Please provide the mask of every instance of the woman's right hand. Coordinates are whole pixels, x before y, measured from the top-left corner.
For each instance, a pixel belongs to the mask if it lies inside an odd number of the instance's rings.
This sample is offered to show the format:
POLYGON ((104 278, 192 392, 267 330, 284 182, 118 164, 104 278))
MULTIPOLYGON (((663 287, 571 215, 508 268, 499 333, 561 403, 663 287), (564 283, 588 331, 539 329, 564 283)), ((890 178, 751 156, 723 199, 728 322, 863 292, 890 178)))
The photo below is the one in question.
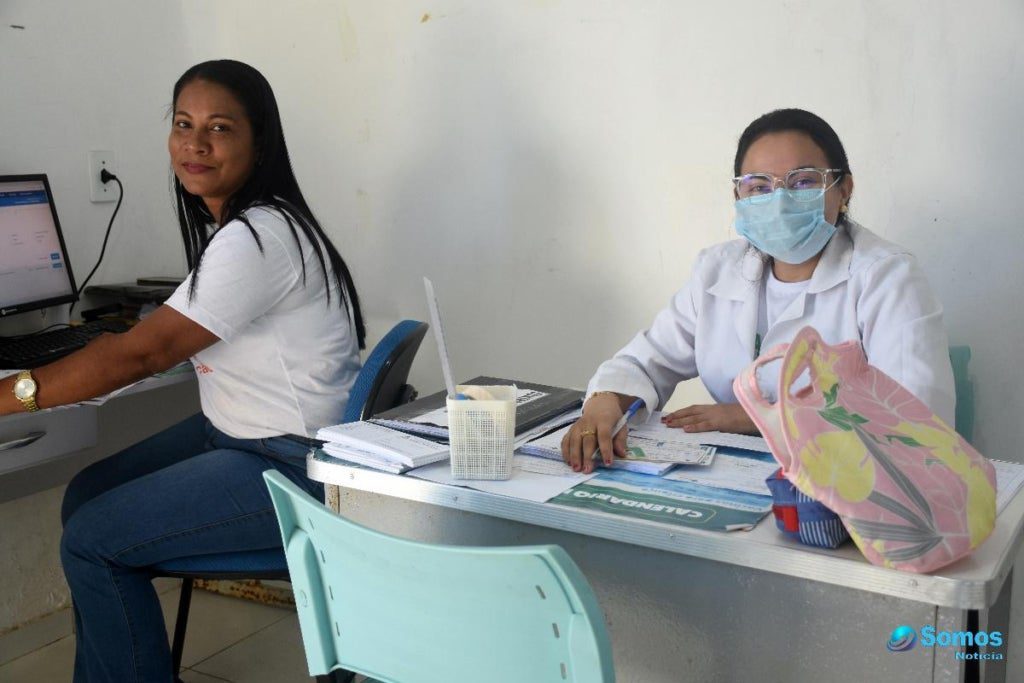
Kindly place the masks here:
POLYGON ((572 426, 563 438, 561 445, 563 460, 577 472, 591 473, 595 467, 591 456, 598 447, 605 465, 611 465, 613 456, 625 457, 628 430, 624 428, 613 439, 611 431, 624 412, 618 395, 611 393, 600 393, 592 396, 585 404, 582 417, 572 426))

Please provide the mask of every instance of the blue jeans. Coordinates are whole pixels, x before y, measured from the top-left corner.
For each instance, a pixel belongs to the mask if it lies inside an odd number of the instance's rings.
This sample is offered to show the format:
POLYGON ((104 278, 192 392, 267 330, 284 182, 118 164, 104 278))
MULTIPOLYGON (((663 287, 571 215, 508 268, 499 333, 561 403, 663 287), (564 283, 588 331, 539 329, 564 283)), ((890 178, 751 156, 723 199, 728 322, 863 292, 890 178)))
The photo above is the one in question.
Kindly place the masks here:
POLYGON ((201 413, 83 470, 70 482, 63 500, 61 557, 75 608, 76 632, 75 682, 160 683, 173 681, 167 634, 158 598, 152 583, 152 566, 162 561, 203 554, 282 547, 279 526, 261 473, 269 469, 277 470, 315 497, 323 498, 323 486, 305 476, 305 455, 310 447, 284 436, 250 440, 235 439, 217 431, 201 413))

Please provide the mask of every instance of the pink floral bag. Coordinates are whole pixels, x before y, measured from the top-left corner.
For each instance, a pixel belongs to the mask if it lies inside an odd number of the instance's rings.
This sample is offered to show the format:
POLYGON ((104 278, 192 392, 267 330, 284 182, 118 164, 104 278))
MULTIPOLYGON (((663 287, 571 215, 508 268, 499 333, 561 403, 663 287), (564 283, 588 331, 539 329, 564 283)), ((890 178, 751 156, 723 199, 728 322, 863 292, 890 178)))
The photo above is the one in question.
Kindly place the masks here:
POLYGON ((932 411, 897 382, 867 362, 859 342, 852 341, 833 346, 825 344, 815 329, 806 326, 789 345, 776 346, 747 367, 734 381, 734 391, 749 416, 761 430, 784 475, 796 488, 836 512, 863 554, 873 564, 915 572, 930 572, 970 553, 988 537, 995 524, 995 474, 992 465, 932 411), (762 365, 781 359, 777 402, 771 403, 761 395, 755 374, 762 365), (810 384, 793 395, 792 389, 802 375, 810 377, 810 384))

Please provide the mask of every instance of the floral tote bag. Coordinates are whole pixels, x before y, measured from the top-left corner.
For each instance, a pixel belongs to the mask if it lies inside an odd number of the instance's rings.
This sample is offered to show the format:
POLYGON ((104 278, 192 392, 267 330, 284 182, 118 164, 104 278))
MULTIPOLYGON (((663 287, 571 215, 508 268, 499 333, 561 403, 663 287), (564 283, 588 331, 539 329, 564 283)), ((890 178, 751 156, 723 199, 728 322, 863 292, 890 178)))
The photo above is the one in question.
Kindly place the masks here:
POLYGON ((799 490, 837 512, 858 547, 871 563, 914 572, 930 572, 970 553, 988 537, 995 524, 995 474, 992 465, 949 426, 900 384, 867 362, 859 342, 852 341, 833 346, 825 344, 815 329, 806 326, 789 345, 776 346, 747 367, 734 381, 734 390, 744 408, 763 433, 785 476, 799 490), (781 360, 777 402, 771 403, 760 394, 756 373, 764 364, 781 360), (809 376, 809 385, 793 392, 809 376))

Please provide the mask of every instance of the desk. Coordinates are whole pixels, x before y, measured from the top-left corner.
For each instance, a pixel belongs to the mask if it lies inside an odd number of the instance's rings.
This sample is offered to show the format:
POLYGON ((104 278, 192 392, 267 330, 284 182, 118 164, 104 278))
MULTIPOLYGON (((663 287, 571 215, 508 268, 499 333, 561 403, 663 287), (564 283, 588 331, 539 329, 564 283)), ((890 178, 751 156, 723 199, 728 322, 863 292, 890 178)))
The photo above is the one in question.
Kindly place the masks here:
POLYGON ((185 372, 146 379, 131 387, 101 406, 85 405, 0 417, 0 443, 31 432, 44 431, 47 436, 27 448, 0 452, 0 503, 32 494, 64 483, 85 466, 125 448, 196 413, 200 410, 194 372, 185 372))
MULTIPOLYGON (((309 477, 342 488, 338 504, 348 518, 387 533, 437 543, 496 545, 555 543, 566 549, 590 580, 608 620, 618 679, 626 683, 652 683, 684 681, 939 681, 946 683, 963 680, 968 663, 956 659, 954 648, 917 648, 901 653, 887 652, 885 644, 896 625, 931 626, 944 631, 966 631, 969 610, 978 610, 980 629, 1004 633, 1004 647, 993 650, 1006 654, 1009 635, 1010 576, 1024 524, 1024 495, 1018 495, 1000 516, 992 537, 973 555, 934 575, 918 575, 880 568, 867 563, 852 544, 832 552, 795 544, 777 532, 769 517, 750 532, 718 533, 527 501, 349 466, 316 453, 308 461, 309 477)), ((1005 660, 977 662, 982 681, 1005 681, 1005 660)))

